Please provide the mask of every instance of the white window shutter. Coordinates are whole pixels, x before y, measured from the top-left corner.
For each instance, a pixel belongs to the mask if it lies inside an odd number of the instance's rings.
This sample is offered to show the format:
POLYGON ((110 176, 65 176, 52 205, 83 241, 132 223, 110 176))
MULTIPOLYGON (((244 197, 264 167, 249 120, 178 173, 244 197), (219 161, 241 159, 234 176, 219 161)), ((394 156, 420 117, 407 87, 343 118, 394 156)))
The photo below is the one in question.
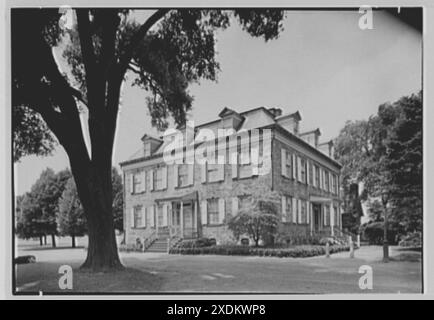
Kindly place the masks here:
POLYGON ((153 227, 155 227, 155 219, 154 206, 150 206, 149 208, 148 206, 148 215, 150 215, 150 225, 153 227))
POLYGON ((154 190, 154 170, 150 170, 149 172, 150 184, 150 189, 151 191, 154 190))
POLYGON ((194 183, 194 164, 190 164, 189 166, 188 164, 188 183, 189 185, 193 185, 194 183))
POLYGON ((135 222, 134 211, 134 207, 132 207, 131 210, 130 214, 131 222, 130 224, 132 229, 133 228, 135 227, 135 222))
POLYGON ((225 171, 225 165, 223 164, 219 164, 218 167, 218 180, 220 181, 224 181, 225 179, 225 175, 224 177, 225 171))
POLYGON ((297 168, 298 174, 297 172, 298 177, 298 181, 302 182, 302 176, 301 171, 302 173, 302 168, 301 157, 297 157, 297 168))
POLYGON ((163 212, 163 217, 162 226, 167 226, 168 224, 168 206, 167 204, 163 204, 163 208, 162 206, 163 212))
POLYGON ((207 223, 207 200, 203 200, 201 203, 201 217, 202 225, 206 225, 207 223))
POLYGON ((286 216, 287 216, 286 207, 286 196, 282 195, 281 197, 282 215, 282 222, 286 222, 287 221, 286 216))
POLYGON ((179 186, 178 177, 178 168, 179 170, 178 164, 174 164, 173 167, 173 178, 174 188, 177 188, 179 186))
POLYGON ((161 169, 162 171, 162 189, 166 189, 167 187, 167 175, 168 177, 167 173, 168 167, 166 166, 161 169))
POLYGON ((310 201, 306 201, 306 205, 307 217, 307 223, 310 224, 310 213, 311 215, 310 201))
POLYGON ((232 164, 232 178, 234 179, 238 178, 238 164, 232 164))
POLYGON ((207 181, 207 162, 206 162, 201 165, 201 181, 202 183, 206 183, 207 181))
POLYGON ((292 159, 292 178, 295 180, 297 180, 297 176, 296 163, 296 158, 295 154, 293 154, 291 155, 292 159))
POLYGON ((141 188, 141 192, 146 192, 146 171, 143 170, 140 174, 141 188))
POLYGON ((303 200, 298 199, 298 223, 301 223, 302 222, 301 201, 303 200))
POLYGON ((130 193, 133 194, 134 194, 134 174, 130 174, 130 193))
POLYGON ((292 221, 293 223, 297 223, 297 200, 294 196, 292 199, 292 221))
POLYGON ((287 160, 287 154, 286 149, 282 148, 281 151, 281 175, 285 177, 288 177, 286 162, 287 160))
POLYGON ((335 216, 334 205, 335 204, 331 203, 330 210, 330 221, 331 219, 330 223, 332 227, 335 225, 335 220, 334 222, 335 218, 334 220, 335 216))
POLYGON ((312 165, 312 169, 313 179, 312 178, 313 182, 313 186, 316 187, 317 187, 316 182, 316 172, 315 167, 316 166, 312 165))
POLYGON ((306 184, 309 185, 310 173, 309 168, 310 170, 310 162, 308 159, 306 162, 306 184))
POLYGON ((239 206, 238 201, 238 197, 232 197, 232 215, 233 217, 237 215, 238 214, 239 206))
POLYGON ((146 222, 146 209, 145 211, 143 207, 141 207, 141 211, 140 212, 142 219, 142 227, 147 227, 146 222))
POLYGON ((218 202, 219 214, 219 223, 223 223, 224 222, 225 214, 225 199, 223 198, 219 198, 218 202))

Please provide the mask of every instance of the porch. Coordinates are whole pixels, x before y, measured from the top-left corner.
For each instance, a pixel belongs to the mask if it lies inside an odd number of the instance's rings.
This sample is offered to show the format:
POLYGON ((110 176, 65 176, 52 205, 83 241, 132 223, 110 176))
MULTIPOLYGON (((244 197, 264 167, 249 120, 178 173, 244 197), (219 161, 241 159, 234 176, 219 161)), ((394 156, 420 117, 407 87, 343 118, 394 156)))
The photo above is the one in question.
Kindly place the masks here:
POLYGON ((162 198, 156 200, 157 207, 156 222, 156 233, 158 239, 167 239, 178 238, 187 239, 198 238, 200 234, 198 218, 200 214, 199 209, 198 193, 196 191, 188 194, 176 197, 162 198))

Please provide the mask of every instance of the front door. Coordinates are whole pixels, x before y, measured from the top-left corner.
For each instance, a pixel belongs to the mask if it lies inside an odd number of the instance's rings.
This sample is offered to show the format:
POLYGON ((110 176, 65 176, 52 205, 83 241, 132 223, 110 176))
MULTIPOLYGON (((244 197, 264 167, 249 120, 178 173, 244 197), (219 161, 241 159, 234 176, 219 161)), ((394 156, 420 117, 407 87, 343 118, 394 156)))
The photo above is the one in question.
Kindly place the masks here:
POLYGON ((320 229, 321 223, 321 208, 319 204, 313 204, 313 211, 314 225, 314 229, 317 233, 320 229))
POLYGON ((192 203, 188 202, 183 204, 183 222, 184 236, 188 238, 193 237, 194 229, 193 209, 192 203))

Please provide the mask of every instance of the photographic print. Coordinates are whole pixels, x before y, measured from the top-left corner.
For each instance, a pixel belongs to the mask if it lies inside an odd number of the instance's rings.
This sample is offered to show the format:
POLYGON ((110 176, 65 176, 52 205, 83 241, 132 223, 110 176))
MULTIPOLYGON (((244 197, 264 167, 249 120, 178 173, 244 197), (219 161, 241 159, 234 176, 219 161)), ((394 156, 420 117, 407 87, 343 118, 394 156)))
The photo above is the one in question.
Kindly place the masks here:
MULTIPOLYGON (((237 8, 164 8, 64 7, 14 7, 10 8, 13 184, 13 295, 94 294, 278 294, 283 295, 308 294, 423 293, 423 63, 423 7, 417 7, 237 8)), ((171 314, 186 314, 174 307, 171 314)))

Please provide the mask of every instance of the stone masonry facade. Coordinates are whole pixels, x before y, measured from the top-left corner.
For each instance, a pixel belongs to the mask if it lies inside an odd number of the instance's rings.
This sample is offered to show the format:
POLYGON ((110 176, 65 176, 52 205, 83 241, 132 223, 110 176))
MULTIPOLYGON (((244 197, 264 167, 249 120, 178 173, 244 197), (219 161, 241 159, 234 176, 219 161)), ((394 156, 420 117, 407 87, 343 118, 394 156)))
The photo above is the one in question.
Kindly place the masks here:
MULTIPOLYGON (((279 233, 288 236, 305 236, 319 233, 332 235, 341 225, 341 205, 339 179, 341 165, 332 158, 332 143, 319 144, 320 129, 307 132, 300 132, 300 124, 301 117, 298 112, 282 116, 280 109, 259 107, 242 113, 226 108, 220 114, 217 120, 194 128, 193 138, 197 135, 199 130, 207 128, 214 131, 221 127, 232 129, 234 134, 220 139, 227 142, 233 137, 248 133, 247 140, 236 140, 237 164, 230 163, 222 164, 185 164, 175 163, 167 164, 162 154, 172 139, 156 138, 145 135, 142 139, 144 148, 128 160, 121 163, 124 185, 124 224, 127 245, 152 237, 179 237, 184 239, 203 237, 215 239, 217 243, 232 243, 237 242, 226 223, 241 210, 246 203, 257 197, 264 197, 273 200, 279 209, 279 233), (270 154, 270 168, 259 173, 254 163, 240 164, 240 154, 246 141, 251 145, 253 137, 252 130, 259 130, 259 167, 263 166, 265 154, 270 154), (265 140, 265 130, 270 134, 265 140)), ((227 159, 231 157, 230 148, 226 146, 223 151, 216 146, 215 154, 224 154, 227 159)), ((180 128, 183 137, 187 137, 186 128, 180 128)), ((199 145, 193 139, 192 144, 196 149, 199 145)), ((185 149, 181 156, 185 162, 185 149)))

